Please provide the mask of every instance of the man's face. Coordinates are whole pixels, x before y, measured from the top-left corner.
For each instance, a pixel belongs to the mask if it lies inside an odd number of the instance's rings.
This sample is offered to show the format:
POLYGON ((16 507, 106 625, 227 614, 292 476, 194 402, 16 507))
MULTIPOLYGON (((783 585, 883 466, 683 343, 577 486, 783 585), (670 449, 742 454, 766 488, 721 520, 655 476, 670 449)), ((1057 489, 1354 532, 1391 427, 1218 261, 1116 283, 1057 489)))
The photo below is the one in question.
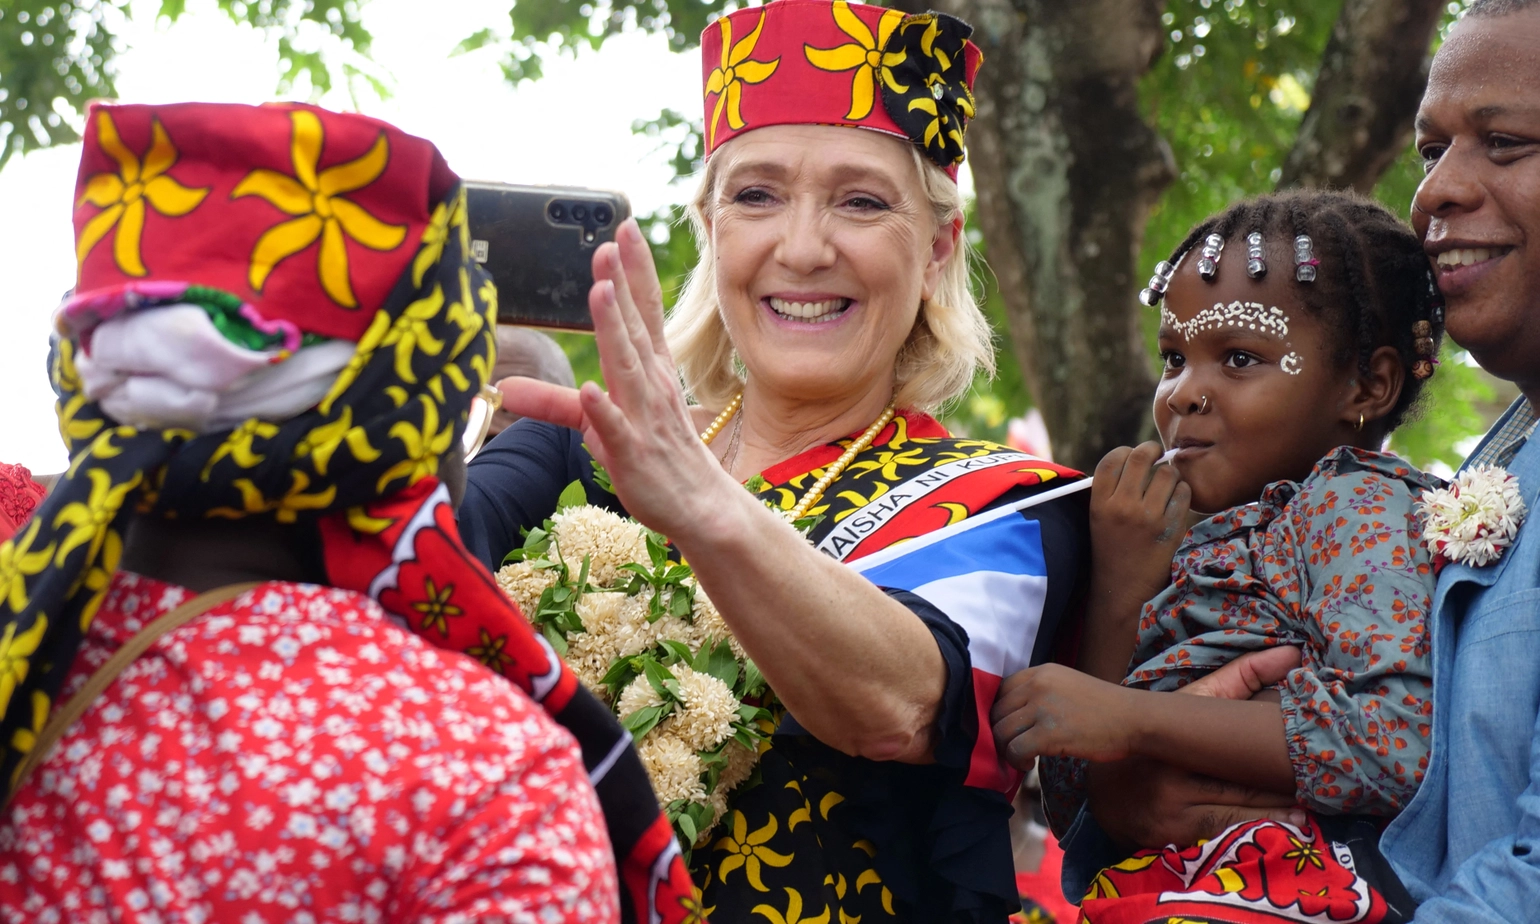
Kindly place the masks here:
POLYGON ((1447 304, 1447 332, 1491 373, 1518 383, 1533 399, 1540 388, 1540 7, 1506 15, 1461 20, 1434 59, 1427 90, 1417 117, 1417 146, 1428 170, 1414 200, 1413 223, 1423 238, 1447 304))

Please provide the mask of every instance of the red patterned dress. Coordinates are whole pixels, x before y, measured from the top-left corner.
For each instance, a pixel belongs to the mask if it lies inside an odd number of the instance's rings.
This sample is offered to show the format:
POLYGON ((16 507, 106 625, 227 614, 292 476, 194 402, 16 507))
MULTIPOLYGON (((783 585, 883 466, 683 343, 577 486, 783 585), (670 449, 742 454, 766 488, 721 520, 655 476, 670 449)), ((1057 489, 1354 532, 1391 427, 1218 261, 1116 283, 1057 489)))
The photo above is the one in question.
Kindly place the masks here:
MULTIPOLYGON (((0 831, 0 921, 251 922, 505 921, 618 922, 615 865, 599 807, 573 738, 522 692, 466 656, 436 648, 392 624, 377 604, 358 593, 333 588, 274 581, 242 595, 161 639, 123 673, 69 731, 15 799, 0 831)), ((119 572, 87 636, 64 693, 67 697, 134 632, 192 596, 187 589, 119 572)))

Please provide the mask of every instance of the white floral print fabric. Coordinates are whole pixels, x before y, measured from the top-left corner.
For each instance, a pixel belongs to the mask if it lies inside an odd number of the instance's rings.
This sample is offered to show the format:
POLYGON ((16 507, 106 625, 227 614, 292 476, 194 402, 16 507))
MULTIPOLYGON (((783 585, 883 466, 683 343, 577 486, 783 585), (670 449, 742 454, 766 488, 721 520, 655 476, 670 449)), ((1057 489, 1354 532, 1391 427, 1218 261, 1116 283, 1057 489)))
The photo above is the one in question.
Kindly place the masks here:
MULTIPOLYGON (((391 624, 377 604, 359 594, 334 588, 275 582, 259 586, 161 639, 126 671, 66 734, 14 801, 0 828, 0 921, 238 922, 617 922, 618 884, 603 818, 572 737, 519 690, 464 655, 439 650, 391 624)), ((90 631, 64 693, 66 698, 137 629, 192 596, 183 588, 120 572, 90 631)))

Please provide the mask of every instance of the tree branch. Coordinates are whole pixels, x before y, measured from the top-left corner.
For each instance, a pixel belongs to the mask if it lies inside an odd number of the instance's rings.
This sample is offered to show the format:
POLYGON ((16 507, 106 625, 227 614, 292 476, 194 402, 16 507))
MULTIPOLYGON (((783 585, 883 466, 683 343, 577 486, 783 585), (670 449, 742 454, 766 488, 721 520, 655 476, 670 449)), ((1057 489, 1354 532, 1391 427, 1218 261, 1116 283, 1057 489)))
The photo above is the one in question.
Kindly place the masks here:
POLYGON ((1368 194, 1408 141, 1415 113, 1427 81, 1431 41, 1445 4, 1442 0, 1345 0, 1320 64, 1311 103, 1283 168, 1279 188, 1295 186, 1353 188, 1368 194))

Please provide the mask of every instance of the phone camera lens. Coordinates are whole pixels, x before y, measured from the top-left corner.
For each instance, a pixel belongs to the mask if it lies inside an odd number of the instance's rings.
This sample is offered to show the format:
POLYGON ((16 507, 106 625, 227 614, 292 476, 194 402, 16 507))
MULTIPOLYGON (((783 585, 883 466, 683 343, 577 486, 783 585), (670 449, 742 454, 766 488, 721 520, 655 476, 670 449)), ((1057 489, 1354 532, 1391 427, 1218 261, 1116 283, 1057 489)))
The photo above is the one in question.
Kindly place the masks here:
POLYGON ((595 207, 593 214, 595 222, 601 227, 606 226, 611 222, 613 215, 609 206, 601 204, 595 207))
POLYGON ((575 221, 582 222, 588 218, 588 212, 587 207, 581 204, 577 204, 572 207, 571 212, 572 216, 575 221))
POLYGON ((551 220, 558 222, 565 220, 566 214, 566 209, 560 202, 552 202, 548 208, 548 214, 551 220))

